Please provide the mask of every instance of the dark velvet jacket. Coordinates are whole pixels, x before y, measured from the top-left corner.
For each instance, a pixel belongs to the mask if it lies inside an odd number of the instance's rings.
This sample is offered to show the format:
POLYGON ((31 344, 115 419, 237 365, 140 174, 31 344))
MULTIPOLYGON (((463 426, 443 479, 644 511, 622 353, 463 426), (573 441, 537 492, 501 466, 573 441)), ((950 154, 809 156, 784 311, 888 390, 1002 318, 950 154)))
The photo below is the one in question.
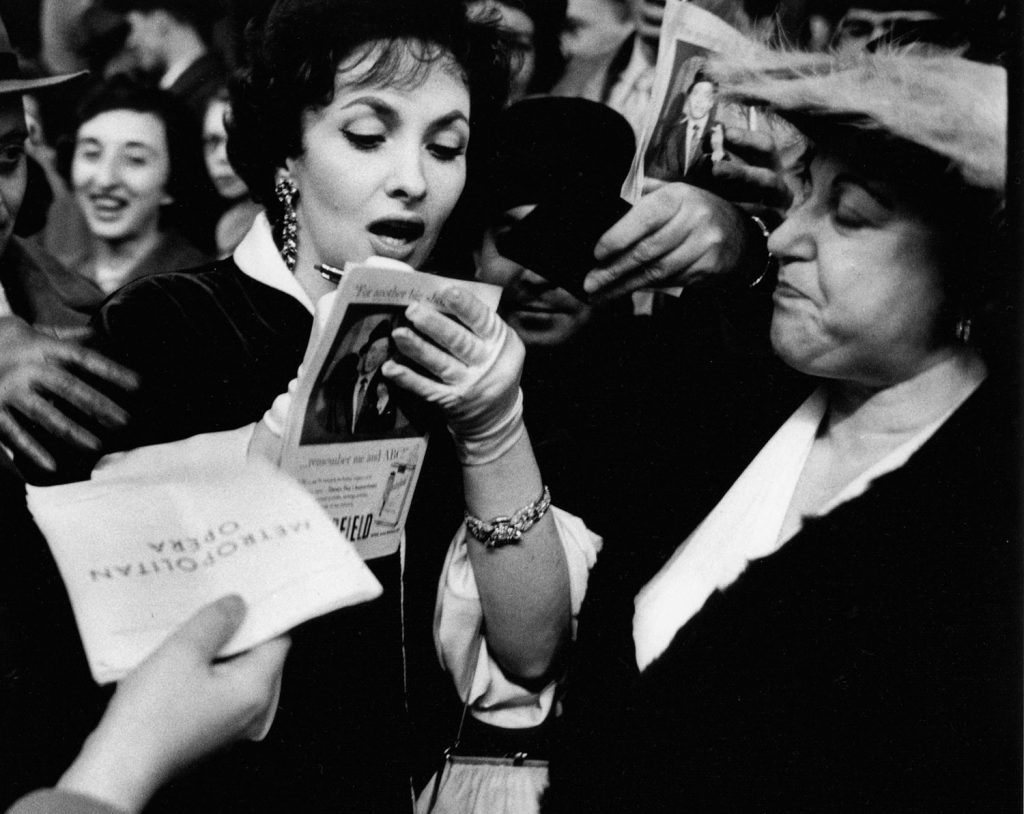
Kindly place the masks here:
MULTIPOLYGON (((265 742, 239 744, 170 784, 146 810, 232 812, 409 811, 408 775, 414 744, 404 702, 399 556, 393 555, 369 563, 385 590, 381 599, 316 619, 294 630, 275 723, 265 742)), ((228 259, 194 272, 149 276, 110 297, 94 321, 94 347, 139 372, 142 385, 127 407, 134 419, 123 432, 103 434, 107 451, 180 439, 197 433, 231 429, 257 420, 298 371, 312 325, 312 315, 296 300, 246 276, 228 259)), ((432 649, 430 623, 437 580, 448 541, 462 518, 459 470, 445 446, 447 432, 434 432, 408 525, 419 529, 407 556, 407 616, 419 622, 409 632, 409 671, 421 674, 421 683, 443 697, 444 683, 432 649)), ((104 695, 91 684, 78 642, 31 663, 50 688, 64 674, 63 694, 90 712, 36 735, 77 746, 97 720, 104 695)), ((54 761, 33 760, 16 783, 3 783, 3 803, 31 788, 52 783, 56 778, 41 772, 54 761)), ((63 477, 87 474, 93 462, 66 453, 60 456, 63 477)), ((61 597, 47 617, 67 630, 70 614, 63 593, 51 579, 49 584, 61 597)), ((13 741, 24 727, 11 727, 0 738, 13 741)), ((20 616, 19 603, 10 603, 12 617, 20 616)))
POLYGON ((1020 538, 1016 511, 1019 499, 1012 399, 992 380, 981 387, 903 467, 878 479, 865 494, 806 524, 779 552, 750 564, 734 585, 713 595, 649 669, 638 675, 632 638, 633 599, 796 405, 788 402, 771 421, 771 402, 746 404, 750 419, 714 441, 730 455, 713 463, 687 454, 687 432, 670 437, 650 465, 690 499, 676 501, 676 515, 643 545, 607 546, 592 576, 566 693, 562 749, 555 758, 544 811, 1019 811, 1021 806, 1020 538))

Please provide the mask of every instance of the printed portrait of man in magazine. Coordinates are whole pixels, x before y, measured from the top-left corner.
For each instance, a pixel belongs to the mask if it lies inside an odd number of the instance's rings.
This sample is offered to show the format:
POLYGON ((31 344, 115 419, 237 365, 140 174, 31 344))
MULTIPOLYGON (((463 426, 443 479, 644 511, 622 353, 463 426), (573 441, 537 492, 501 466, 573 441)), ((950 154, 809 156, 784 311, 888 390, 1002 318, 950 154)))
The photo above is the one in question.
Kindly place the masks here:
POLYGON ((409 419, 408 396, 398 392, 399 388, 384 377, 380 370, 384 362, 397 353, 390 335, 404 309, 354 305, 349 307, 329 358, 315 384, 307 406, 300 443, 304 445, 377 440, 420 435, 409 419))
POLYGON ((721 160, 721 146, 713 143, 713 135, 721 136, 725 126, 747 127, 746 116, 742 106, 719 102, 717 85, 703 71, 708 51, 687 43, 677 42, 672 77, 658 120, 644 154, 644 177, 666 181, 685 181, 704 187, 711 181, 710 168, 714 160, 713 153, 721 160))

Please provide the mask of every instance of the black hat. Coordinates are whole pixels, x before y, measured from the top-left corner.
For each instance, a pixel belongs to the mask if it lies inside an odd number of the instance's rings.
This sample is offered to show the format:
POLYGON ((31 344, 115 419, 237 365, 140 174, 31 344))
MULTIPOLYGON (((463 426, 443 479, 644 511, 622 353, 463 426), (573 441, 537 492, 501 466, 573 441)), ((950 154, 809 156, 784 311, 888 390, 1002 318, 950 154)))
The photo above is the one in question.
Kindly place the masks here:
POLYGON ((497 124, 496 144, 489 162, 487 204, 489 212, 499 213, 523 204, 539 204, 572 196, 618 194, 632 161, 636 146, 632 129, 622 116, 603 104, 585 99, 558 97, 537 97, 523 100, 504 110, 497 124))
POLYGON ((499 120, 497 143, 490 165, 487 207, 491 219, 510 209, 527 204, 536 205, 532 212, 498 238, 498 252, 543 276, 584 300, 583 276, 594 266, 593 248, 601 235, 629 209, 619 194, 634 157, 635 141, 632 129, 622 116, 601 103, 577 98, 546 97, 526 99, 508 108, 499 120))
POLYGON ((88 74, 84 71, 75 73, 36 78, 27 78, 23 76, 18 61, 17 55, 13 48, 7 30, 1 18, 0 21, 0 96, 14 94, 32 93, 62 85, 80 79, 88 74))

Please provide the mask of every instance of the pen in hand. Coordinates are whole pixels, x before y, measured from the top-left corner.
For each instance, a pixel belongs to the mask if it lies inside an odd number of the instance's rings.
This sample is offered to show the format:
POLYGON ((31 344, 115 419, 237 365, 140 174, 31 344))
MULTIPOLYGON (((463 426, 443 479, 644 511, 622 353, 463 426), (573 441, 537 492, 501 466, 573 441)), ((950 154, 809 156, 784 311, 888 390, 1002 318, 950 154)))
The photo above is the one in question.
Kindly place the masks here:
POLYGON ((344 271, 328 264, 324 263, 318 263, 313 266, 320 274, 325 279, 335 284, 339 284, 344 275, 344 271))

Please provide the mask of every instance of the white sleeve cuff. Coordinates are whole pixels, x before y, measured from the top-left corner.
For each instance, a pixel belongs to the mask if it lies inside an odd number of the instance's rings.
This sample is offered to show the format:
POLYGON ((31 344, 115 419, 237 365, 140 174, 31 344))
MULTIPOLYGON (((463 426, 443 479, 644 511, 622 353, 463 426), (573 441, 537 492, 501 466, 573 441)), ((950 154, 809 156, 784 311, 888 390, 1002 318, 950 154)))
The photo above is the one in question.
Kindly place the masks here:
MULTIPOLYGON (((464 683, 469 672, 468 663, 474 652, 482 618, 480 599, 468 554, 465 527, 461 525, 450 546, 439 586, 434 623, 435 645, 442 665, 458 685, 464 683)), ((473 716, 486 723, 507 728, 524 728, 538 725, 546 719, 554 701, 556 685, 555 680, 539 692, 532 692, 512 682, 489 653, 487 643, 483 639, 475 662, 469 700, 473 716)), ((601 538, 587 529, 582 520, 552 506, 553 515, 568 567, 574 632, 577 618, 585 594, 590 570, 595 562, 602 543, 601 538)))

